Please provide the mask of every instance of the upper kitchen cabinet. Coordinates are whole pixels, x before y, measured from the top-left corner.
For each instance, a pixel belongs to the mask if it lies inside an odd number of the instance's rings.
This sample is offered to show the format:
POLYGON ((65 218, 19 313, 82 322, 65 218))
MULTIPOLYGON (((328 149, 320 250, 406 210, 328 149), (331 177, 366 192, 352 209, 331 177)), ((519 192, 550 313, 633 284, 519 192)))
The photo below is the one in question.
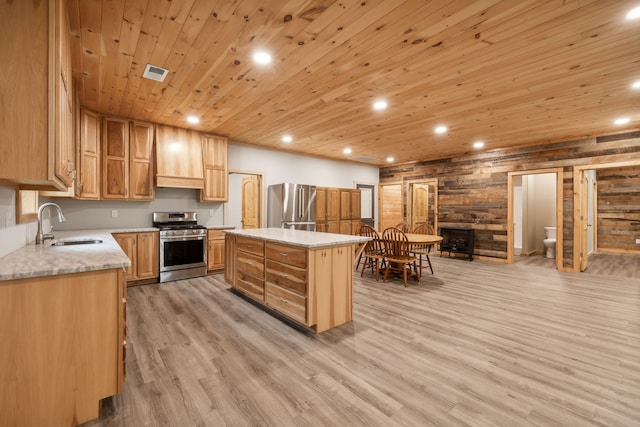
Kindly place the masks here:
POLYGON ((153 200, 155 195, 153 184, 153 124, 112 117, 104 117, 102 129, 102 199, 153 200))
POLYGON ((97 200, 100 198, 100 152, 100 118, 96 113, 82 109, 80 115, 80 134, 78 143, 77 164, 76 198, 80 199, 97 200))
POLYGON ((198 132, 191 130, 162 125, 158 125, 156 131, 156 187, 163 187, 191 188, 204 189, 204 177, 202 143, 202 135, 198 132))
POLYGON ((48 0, 38 2, 26 1, 0 2, 0 27, 3 35, 0 39, 0 50, 3 54, 0 84, 0 104, 2 108, 2 119, 0 123, 0 183, 24 189, 51 190, 65 190, 72 186, 75 167, 73 136, 73 97, 71 67, 71 53, 68 12, 65 1, 48 0))
POLYGON ((200 190, 199 200, 202 202, 222 202, 227 201, 228 195, 228 142, 226 137, 210 135, 205 135, 202 139, 202 151, 204 170, 204 189, 200 190))

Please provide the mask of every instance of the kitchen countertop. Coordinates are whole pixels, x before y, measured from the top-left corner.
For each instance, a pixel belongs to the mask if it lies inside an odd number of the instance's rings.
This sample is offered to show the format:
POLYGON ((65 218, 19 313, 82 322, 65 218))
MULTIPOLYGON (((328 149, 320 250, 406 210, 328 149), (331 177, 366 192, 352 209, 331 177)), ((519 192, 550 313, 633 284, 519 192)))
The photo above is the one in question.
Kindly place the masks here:
POLYGON ((347 245, 352 244, 360 244, 372 239, 368 237, 339 234, 277 228, 261 228, 259 229, 229 230, 225 233, 241 236, 256 238, 268 241, 309 248, 316 248, 347 245))
POLYGON ((110 233, 126 232, 157 231, 157 228, 142 228, 138 229, 90 230, 64 231, 55 231, 56 239, 76 237, 97 238, 104 242, 97 244, 85 244, 65 246, 51 246, 52 241, 48 240, 42 245, 29 244, 11 253, 0 259, 0 281, 46 276, 118 268, 125 268, 130 266, 130 261, 110 233))

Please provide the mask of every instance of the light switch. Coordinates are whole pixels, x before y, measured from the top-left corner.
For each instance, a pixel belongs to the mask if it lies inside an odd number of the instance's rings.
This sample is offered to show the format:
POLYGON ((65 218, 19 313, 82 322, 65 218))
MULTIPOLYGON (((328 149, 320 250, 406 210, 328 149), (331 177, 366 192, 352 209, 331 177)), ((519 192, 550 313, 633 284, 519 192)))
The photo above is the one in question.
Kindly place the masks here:
POLYGON ((118 211, 116 210, 112 210, 111 213, 111 217, 114 218, 118 217, 118 211))

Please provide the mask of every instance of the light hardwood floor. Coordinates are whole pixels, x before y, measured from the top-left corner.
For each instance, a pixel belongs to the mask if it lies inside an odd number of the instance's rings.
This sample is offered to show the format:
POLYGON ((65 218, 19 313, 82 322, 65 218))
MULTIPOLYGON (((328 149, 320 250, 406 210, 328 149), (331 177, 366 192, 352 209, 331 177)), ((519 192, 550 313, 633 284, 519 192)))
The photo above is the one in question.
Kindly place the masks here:
POLYGON ((102 418, 87 426, 581 426, 599 425, 640 426, 640 280, 561 272, 552 269, 518 264, 505 265, 476 260, 472 262, 433 256, 435 275, 425 272, 419 284, 413 282, 405 289, 400 279, 376 282, 368 271, 362 281, 356 273, 353 322, 318 335, 297 330, 230 292, 221 275, 128 289, 127 338, 128 342, 127 379, 122 393, 105 406, 102 418))

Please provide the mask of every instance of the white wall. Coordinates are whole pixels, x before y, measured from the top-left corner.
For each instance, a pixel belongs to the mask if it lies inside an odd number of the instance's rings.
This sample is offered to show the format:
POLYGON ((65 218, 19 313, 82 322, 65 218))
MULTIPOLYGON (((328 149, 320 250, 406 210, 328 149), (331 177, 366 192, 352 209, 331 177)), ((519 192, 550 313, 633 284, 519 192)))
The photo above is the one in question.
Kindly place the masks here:
POLYGON ((16 215, 15 190, 5 187, 0 187, 0 258, 26 245, 29 241, 33 241, 37 232, 37 222, 33 222, 25 224, 16 224, 16 215))

